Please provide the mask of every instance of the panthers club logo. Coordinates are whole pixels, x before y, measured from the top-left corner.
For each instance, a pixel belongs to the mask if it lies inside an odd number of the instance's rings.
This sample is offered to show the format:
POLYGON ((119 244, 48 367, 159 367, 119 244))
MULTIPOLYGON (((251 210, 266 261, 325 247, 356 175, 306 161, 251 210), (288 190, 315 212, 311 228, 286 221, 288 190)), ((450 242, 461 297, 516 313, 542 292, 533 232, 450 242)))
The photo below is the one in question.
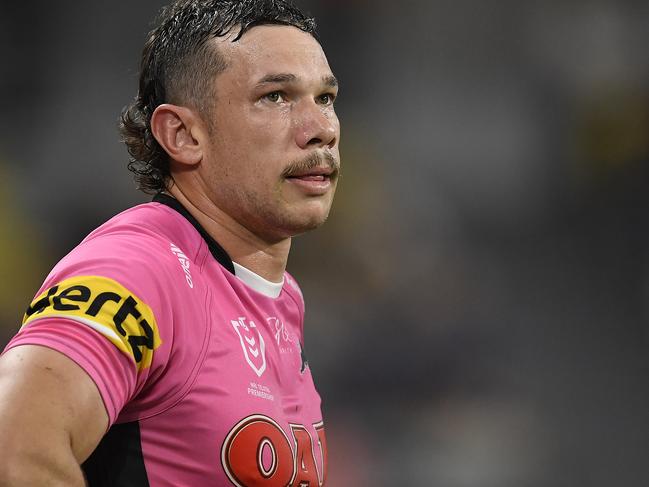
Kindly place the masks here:
POLYGON ((231 320, 231 323, 240 340, 245 359, 249 365, 260 378, 266 369, 265 347, 265 343, 254 322, 250 321, 246 324, 246 317, 239 317, 238 320, 231 320))

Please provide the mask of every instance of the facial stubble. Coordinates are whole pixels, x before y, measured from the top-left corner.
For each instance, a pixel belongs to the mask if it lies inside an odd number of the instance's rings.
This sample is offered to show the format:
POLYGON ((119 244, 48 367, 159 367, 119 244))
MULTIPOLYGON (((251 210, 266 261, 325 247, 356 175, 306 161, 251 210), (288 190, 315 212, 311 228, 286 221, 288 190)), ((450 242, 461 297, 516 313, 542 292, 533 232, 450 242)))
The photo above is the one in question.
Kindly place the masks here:
POLYGON ((330 152, 314 153, 303 158, 294 160, 286 166, 280 177, 279 183, 272 195, 275 201, 271 204, 267 201, 262 201, 257 194, 242 195, 247 199, 252 214, 252 218, 257 221, 256 230, 264 233, 267 240, 279 240, 301 234, 314 229, 322 225, 328 217, 337 181, 340 174, 340 163, 330 152), (283 193, 286 187, 287 179, 292 175, 305 173, 319 167, 325 167, 332 171, 329 177, 332 183, 332 188, 328 196, 321 196, 317 198, 329 197, 330 201, 324 215, 309 215, 307 210, 301 210, 303 213, 296 213, 296 209, 292 210, 286 206, 286 200, 283 193))

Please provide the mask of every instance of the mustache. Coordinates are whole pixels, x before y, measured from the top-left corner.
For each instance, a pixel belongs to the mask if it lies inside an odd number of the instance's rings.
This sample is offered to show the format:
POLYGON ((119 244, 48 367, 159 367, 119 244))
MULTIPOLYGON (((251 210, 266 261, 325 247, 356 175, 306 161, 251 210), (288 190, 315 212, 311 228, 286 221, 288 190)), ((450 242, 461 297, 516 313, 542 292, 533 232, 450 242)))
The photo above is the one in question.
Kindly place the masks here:
POLYGON ((340 163, 333 155, 328 152, 314 152, 304 158, 293 161, 285 168, 282 174, 283 177, 290 177, 297 174, 302 174, 315 168, 324 166, 328 168, 332 171, 331 178, 337 177, 340 171, 340 163))

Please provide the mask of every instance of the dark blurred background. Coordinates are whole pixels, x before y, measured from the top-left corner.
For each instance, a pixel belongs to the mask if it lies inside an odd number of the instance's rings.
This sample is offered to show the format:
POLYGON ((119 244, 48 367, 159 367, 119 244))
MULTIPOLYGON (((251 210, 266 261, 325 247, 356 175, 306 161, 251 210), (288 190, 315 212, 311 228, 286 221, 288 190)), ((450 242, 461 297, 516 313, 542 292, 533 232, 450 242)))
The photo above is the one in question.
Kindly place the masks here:
MULTIPOLYGON (((317 17, 321 39, 342 88, 337 107, 343 126, 343 174, 332 217, 324 228, 296 240, 289 265, 307 296, 306 349, 322 397, 329 441, 331 486, 548 487, 649 486, 649 258, 649 2, 632 0, 458 1, 312 0, 298 3, 317 17)), ((145 35, 163 0, 92 2, 2 2, 0 12, 0 341, 4 344, 17 329, 24 309, 53 264, 96 226, 121 210, 147 199, 135 190, 115 126, 121 109, 136 93, 138 59, 145 35)))

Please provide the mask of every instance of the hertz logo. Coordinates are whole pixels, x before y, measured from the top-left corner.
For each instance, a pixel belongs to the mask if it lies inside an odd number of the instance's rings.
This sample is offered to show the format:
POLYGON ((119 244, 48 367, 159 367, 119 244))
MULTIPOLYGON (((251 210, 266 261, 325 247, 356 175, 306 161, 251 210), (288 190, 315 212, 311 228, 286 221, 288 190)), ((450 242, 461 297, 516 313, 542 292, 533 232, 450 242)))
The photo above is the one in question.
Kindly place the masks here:
POLYGON ((53 317, 66 318, 89 326, 102 334, 124 353, 133 358, 139 370, 150 367, 154 351, 161 343, 158 328, 151 308, 115 280, 96 276, 77 276, 63 281, 36 297, 27 310, 23 319, 23 327, 36 320, 53 317))

